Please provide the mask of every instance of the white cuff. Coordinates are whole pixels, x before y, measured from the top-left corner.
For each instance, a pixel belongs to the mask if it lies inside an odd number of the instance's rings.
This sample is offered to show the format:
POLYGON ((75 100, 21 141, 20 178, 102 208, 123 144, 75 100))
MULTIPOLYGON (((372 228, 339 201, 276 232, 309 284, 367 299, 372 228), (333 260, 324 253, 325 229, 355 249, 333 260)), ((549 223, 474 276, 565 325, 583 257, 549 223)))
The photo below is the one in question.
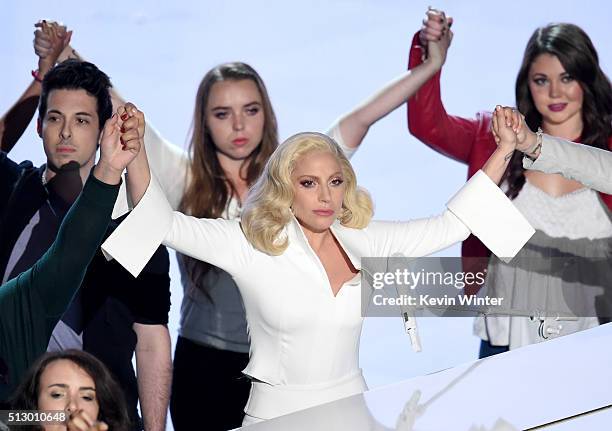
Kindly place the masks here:
POLYGON ((499 188, 485 173, 479 170, 453 198, 447 204, 448 209, 462 221, 471 231, 477 237, 497 256, 503 261, 508 262, 515 256, 536 231, 525 218, 499 188))
POLYGON ((108 260, 114 258, 135 277, 138 276, 165 238, 172 225, 173 219, 173 212, 155 176, 151 173, 151 181, 144 195, 138 204, 130 214, 107 239, 101 246, 103 253, 108 260))

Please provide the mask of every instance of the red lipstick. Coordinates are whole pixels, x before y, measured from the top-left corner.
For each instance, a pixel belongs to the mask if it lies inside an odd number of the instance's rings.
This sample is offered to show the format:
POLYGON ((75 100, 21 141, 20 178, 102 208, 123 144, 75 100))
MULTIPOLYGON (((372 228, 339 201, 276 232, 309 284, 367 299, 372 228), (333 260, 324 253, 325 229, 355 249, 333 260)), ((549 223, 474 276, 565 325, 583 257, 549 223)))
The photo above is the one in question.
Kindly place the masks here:
POLYGON ((548 109, 553 112, 560 112, 564 110, 567 105, 567 103, 558 103, 556 104, 552 104, 548 105, 548 109))

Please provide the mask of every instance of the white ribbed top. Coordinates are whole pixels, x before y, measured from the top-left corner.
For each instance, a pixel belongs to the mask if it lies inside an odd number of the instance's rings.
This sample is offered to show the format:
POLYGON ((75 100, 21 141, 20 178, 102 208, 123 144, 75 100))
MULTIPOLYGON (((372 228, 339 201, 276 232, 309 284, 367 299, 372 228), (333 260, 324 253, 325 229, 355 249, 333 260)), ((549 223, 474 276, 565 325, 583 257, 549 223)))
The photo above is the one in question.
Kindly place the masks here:
POLYGON ((603 238, 612 236, 612 224, 596 192, 591 189, 585 188, 557 197, 550 195, 527 181, 518 195, 513 202, 534 228, 542 231, 552 237, 566 237, 570 239, 586 238, 591 239, 603 238))

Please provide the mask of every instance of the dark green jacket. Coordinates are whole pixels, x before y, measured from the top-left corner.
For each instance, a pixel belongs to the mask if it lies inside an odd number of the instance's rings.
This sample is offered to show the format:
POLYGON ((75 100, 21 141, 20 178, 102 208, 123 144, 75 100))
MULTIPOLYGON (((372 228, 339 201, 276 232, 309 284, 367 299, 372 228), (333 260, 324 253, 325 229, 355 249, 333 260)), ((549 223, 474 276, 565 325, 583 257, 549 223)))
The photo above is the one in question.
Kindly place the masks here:
POLYGON ((0 401, 6 400, 18 384, 27 369, 46 349, 53 330, 80 286, 88 266, 107 230, 119 186, 105 184, 90 175, 80 196, 65 217, 54 243, 32 268, 0 286, 0 401))

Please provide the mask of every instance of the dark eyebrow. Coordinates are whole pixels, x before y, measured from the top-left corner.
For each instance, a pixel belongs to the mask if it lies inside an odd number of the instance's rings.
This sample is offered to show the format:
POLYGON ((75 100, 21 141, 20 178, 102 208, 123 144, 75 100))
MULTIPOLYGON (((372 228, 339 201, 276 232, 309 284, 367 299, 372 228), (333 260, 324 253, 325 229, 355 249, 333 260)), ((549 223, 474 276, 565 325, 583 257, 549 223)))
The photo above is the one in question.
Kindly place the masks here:
MULTIPOLYGON (((56 383, 48 386, 48 388, 55 387, 59 387, 65 389, 69 388, 67 384, 56 383)), ((94 387, 80 387, 79 390, 91 390, 95 392, 96 391, 94 387)))
MULTIPOLYGON (((50 109, 52 110, 47 111, 47 115, 50 114, 55 114, 64 115, 63 113, 58 110, 54 109, 50 109)), ((93 117, 93 115, 87 112, 78 112, 74 115, 86 116, 93 117)))
MULTIPOLYGON (((548 75, 544 73, 540 72, 537 72, 532 75, 532 78, 541 77, 549 78, 548 77, 548 75)), ((569 72, 565 71, 558 74, 560 75, 557 75, 561 77, 568 76, 572 76, 569 72)))
MULTIPOLYGON (((220 110, 228 110, 232 108, 228 106, 217 106, 212 108, 211 107, 211 111, 220 110)), ((263 105, 260 102, 256 101, 252 101, 242 106, 245 107, 250 107, 255 105, 259 106, 263 105)))

